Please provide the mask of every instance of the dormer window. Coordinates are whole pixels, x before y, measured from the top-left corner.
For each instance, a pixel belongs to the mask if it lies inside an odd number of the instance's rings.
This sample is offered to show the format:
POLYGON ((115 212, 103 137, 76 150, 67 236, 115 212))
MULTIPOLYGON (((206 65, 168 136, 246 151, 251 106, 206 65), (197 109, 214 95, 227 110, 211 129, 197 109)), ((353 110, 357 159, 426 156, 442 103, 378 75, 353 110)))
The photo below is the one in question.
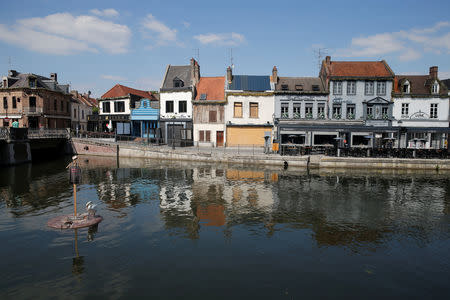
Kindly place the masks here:
POLYGON ((29 87, 31 88, 35 88, 36 86, 36 78, 29 78, 29 87))
POLYGON ((408 81, 407 81, 403 84, 402 88, 402 92, 406 94, 409 94, 410 92, 410 85, 408 81))
POLYGON ((173 81, 173 85, 176 89, 178 87, 182 87, 184 86, 184 82, 181 80, 177 78, 176 77, 173 81))
POLYGON ((297 91, 303 91, 303 85, 295 85, 296 92, 297 91))
POLYGON ((281 88, 283 91, 287 91, 289 89, 287 84, 283 84, 282 83, 281 88))
POLYGON ((439 85, 437 81, 435 81, 432 86, 432 94, 438 94, 439 92, 439 85))
POLYGON ((207 98, 207 94, 206 93, 202 93, 200 96, 200 100, 206 100, 207 98))

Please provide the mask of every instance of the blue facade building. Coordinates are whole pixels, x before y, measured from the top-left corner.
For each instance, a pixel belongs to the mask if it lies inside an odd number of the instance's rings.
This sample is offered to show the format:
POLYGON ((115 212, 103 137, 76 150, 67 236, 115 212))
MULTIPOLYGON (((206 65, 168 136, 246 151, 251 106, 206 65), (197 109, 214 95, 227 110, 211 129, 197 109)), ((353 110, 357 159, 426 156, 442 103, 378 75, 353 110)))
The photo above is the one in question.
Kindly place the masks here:
POLYGON ((136 108, 131 111, 132 131, 132 136, 138 136, 144 138, 159 138, 159 103, 156 101, 151 101, 148 99, 141 99, 139 107, 136 108))

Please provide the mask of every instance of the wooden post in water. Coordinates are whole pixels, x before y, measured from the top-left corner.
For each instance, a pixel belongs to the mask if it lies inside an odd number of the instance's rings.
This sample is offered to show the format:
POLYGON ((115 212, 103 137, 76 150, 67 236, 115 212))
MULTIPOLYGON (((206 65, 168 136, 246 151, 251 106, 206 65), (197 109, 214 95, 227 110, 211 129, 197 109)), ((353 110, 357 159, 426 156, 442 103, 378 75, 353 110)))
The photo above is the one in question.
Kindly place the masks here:
POLYGON ((77 215, 77 197, 76 195, 77 191, 76 184, 73 185, 74 191, 74 217, 78 216, 77 215))

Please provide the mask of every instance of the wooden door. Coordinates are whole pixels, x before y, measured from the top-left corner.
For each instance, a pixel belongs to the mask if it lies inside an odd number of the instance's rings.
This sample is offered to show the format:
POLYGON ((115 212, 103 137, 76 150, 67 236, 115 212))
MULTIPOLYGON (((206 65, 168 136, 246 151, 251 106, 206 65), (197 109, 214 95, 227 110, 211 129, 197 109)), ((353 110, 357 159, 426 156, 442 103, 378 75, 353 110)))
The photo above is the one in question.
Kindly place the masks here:
POLYGON ((221 147, 223 146, 224 138, 224 132, 222 131, 217 131, 216 134, 216 145, 217 147, 221 147))

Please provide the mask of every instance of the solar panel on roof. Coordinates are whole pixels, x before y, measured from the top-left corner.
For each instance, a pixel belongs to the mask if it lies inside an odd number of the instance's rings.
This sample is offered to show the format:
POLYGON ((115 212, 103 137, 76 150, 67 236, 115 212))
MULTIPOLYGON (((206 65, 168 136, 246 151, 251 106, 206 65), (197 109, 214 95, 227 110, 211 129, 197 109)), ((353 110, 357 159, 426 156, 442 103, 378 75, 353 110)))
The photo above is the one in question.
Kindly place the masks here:
POLYGON ((200 100, 206 100, 207 99, 207 95, 208 94, 204 93, 200 95, 200 100))

